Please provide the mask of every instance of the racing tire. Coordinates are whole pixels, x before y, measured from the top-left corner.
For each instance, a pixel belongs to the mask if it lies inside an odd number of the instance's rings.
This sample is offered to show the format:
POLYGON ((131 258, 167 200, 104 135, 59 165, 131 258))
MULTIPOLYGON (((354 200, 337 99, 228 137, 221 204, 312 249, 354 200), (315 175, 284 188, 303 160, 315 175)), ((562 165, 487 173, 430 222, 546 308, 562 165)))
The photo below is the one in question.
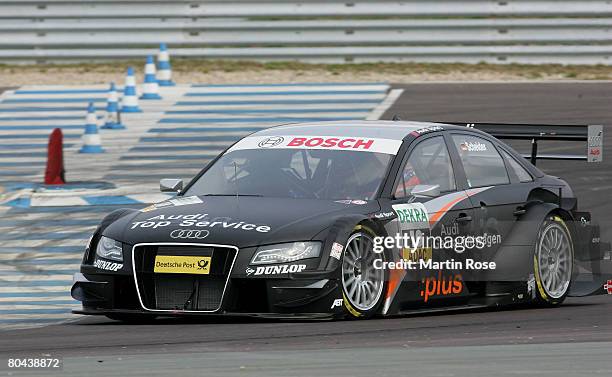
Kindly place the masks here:
POLYGON ((385 259, 384 253, 375 253, 373 239, 376 235, 374 231, 364 225, 357 225, 349 237, 342 254, 341 273, 341 281, 344 306, 346 310, 347 318, 354 319, 369 319, 378 313, 383 302, 388 283, 386 269, 374 269, 374 259, 385 259))
POLYGON ((536 305, 548 307, 552 307, 560 305, 565 299, 569 293, 573 274, 574 249, 570 231, 561 217, 555 215, 547 217, 540 226, 536 242, 533 259, 536 295, 535 300, 536 305))
POLYGON ((109 319, 126 323, 131 324, 148 324, 153 322, 157 317, 152 315, 134 314, 128 314, 116 313, 114 314, 106 314, 105 316, 109 319))

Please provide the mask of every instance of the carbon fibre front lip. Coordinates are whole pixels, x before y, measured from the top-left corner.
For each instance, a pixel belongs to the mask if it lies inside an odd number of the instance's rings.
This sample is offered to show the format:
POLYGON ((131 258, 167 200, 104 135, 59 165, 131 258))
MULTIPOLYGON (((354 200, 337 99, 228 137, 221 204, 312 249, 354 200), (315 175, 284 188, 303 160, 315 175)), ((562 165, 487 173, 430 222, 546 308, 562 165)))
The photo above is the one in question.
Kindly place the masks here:
POLYGON ((188 317, 192 318, 201 317, 211 318, 220 317, 245 317, 266 319, 289 320, 330 320, 335 319, 338 315, 331 313, 251 313, 229 312, 218 312, 214 313, 208 312, 182 311, 165 311, 164 313, 139 310, 107 309, 94 309, 84 308, 79 310, 77 309, 70 311, 74 314, 85 315, 101 315, 124 314, 136 314, 154 317, 175 317, 173 318, 188 317))

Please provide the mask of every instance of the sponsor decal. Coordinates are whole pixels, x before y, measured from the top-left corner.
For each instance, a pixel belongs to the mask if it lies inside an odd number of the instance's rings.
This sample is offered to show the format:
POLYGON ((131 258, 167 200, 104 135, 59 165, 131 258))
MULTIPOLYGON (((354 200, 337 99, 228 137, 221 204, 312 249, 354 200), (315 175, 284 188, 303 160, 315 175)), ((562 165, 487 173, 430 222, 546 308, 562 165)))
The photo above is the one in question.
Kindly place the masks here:
POLYGON ((534 274, 530 274, 529 278, 527 281, 527 290, 528 296, 529 294, 531 298, 534 299, 536 298, 536 283, 535 279, 534 274))
POLYGON ((331 137, 327 138, 321 137, 295 137, 286 145, 290 147, 300 147, 304 146, 313 148, 317 147, 328 148, 351 149, 361 149, 368 150, 374 145, 374 139, 348 138, 343 138, 331 137))
POLYGON ((400 204, 392 206, 397 215, 400 225, 400 229, 404 230, 411 229, 429 229, 429 216, 426 207, 421 203, 413 203, 409 204, 400 204))
POLYGON ((334 242, 331 249, 330 256, 340 261, 344 246, 338 243, 334 242))
POLYGON ((386 139, 378 138, 344 137, 338 136, 316 136, 280 135, 278 136, 257 136, 247 137, 241 140, 229 149, 228 152, 236 150, 253 149, 272 149, 276 148, 283 149, 314 149, 345 150, 369 152, 392 154, 396 154, 401 144, 401 140, 386 139))
POLYGON ((345 204, 364 205, 367 204, 367 201, 363 200, 356 200, 347 199, 343 200, 337 200, 334 202, 338 203, 345 204))
POLYGON ((341 298, 339 299, 335 299, 332 304, 331 309, 333 309, 337 307, 342 307, 343 305, 343 299, 341 298))
POLYGON ((295 265, 286 265, 281 265, 259 266, 254 268, 248 267, 245 271, 247 276, 275 275, 293 273, 297 273, 303 271, 307 266, 303 264, 295 265))
POLYGON ((429 235, 429 218, 427 208, 421 203, 413 203, 409 204, 401 204, 392 206, 396 214, 400 232, 397 236, 409 241, 398 245, 401 250, 403 259, 414 261, 425 260, 431 260, 432 252, 432 248, 425 245, 423 239, 429 235))
POLYGON ((190 196, 188 197, 181 197, 168 200, 163 202, 157 203, 147 207, 140 210, 142 212, 147 212, 158 209, 169 207, 181 206, 185 205, 196 204, 200 204, 204 202, 197 196, 190 196))
POLYGON ((258 143, 258 147, 263 148, 270 148, 279 145, 284 142, 284 138, 280 136, 276 136, 274 137, 270 137, 263 140, 258 143))
POLYGON ((395 217, 395 213, 393 212, 381 212, 373 215, 376 219, 386 219, 390 218, 395 217))
POLYGON ((603 127, 600 125, 592 125, 588 127, 588 145, 587 149, 589 162, 602 162, 603 132, 603 127))
POLYGON ((580 216, 580 220, 581 226, 586 227, 588 225, 590 225, 590 219, 589 221, 586 217, 582 216, 581 218, 580 216))
POLYGON ((441 297, 461 294, 463 292, 464 286, 461 275, 459 274, 452 275, 448 277, 442 275, 441 270, 437 276, 431 276, 422 280, 423 288, 420 292, 420 295, 425 303, 432 297, 441 297))
POLYGON ((211 257, 191 256, 157 255, 155 259, 154 270, 155 273, 174 273, 197 274, 210 274, 211 257))
POLYGON ((460 144, 460 148, 462 151, 475 152, 480 152, 487 151, 487 148, 485 144, 480 142, 468 142, 466 141, 460 144))
POLYGON ((444 129, 443 127, 439 126, 432 126, 428 127, 422 128, 412 132, 411 134, 414 136, 418 136, 427 133, 439 131, 443 131, 444 129))
POLYGON ((167 227, 174 224, 180 227, 214 228, 233 229, 237 229, 247 231, 254 231, 262 233, 266 233, 271 230, 270 226, 258 224, 246 223, 243 221, 233 221, 229 218, 219 218, 209 219, 207 214, 201 214, 197 214, 177 215, 166 215, 162 214, 157 216, 151 217, 145 220, 133 222, 130 229, 141 228, 150 228, 154 229, 167 227))
POLYGON ((433 254, 433 249, 430 247, 418 247, 413 249, 407 248, 402 248, 402 259, 409 261, 417 262, 424 261, 431 261, 433 254))
POLYGON ((204 202, 198 197, 196 196, 191 196, 187 197, 182 197, 168 200, 175 206, 180 206, 194 204, 200 204, 204 202))
POLYGON ((168 202, 169 201, 165 201, 163 202, 154 204, 147 207, 141 209, 140 212, 148 212, 159 209, 172 206, 172 203, 168 202))
POLYGON ((175 229, 170 233, 170 237, 174 239, 203 239, 207 237, 211 233, 207 230, 191 229, 175 229))
POLYGON ((440 234, 440 236, 458 236, 459 234, 459 224, 456 222, 452 222, 454 223, 448 224, 441 223, 440 234))
POLYGON ((93 263, 93 266, 99 269, 101 269, 111 271, 117 271, 123 268, 123 264, 119 263, 101 260, 96 258, 93 263))
POLYGON ((607 294, 612 295, 612 280, 607 280, 606 285, 605 283, 603 287, 605 291, 606 289, 607 294))

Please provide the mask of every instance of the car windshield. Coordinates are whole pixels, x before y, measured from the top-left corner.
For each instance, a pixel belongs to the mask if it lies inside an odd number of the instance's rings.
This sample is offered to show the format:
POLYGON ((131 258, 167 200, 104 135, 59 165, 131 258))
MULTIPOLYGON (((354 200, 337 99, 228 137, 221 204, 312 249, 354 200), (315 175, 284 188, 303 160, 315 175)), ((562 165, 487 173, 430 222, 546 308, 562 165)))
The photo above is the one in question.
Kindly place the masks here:
POLYGON ((186 191, 185 195, 240 195, 293 198, 335 199, 359 199, 368 200, 374 197, 382 182, 392 155, 381 153, 339 150, 311 149, 240 149, 227 152, 220 158, 186 191))

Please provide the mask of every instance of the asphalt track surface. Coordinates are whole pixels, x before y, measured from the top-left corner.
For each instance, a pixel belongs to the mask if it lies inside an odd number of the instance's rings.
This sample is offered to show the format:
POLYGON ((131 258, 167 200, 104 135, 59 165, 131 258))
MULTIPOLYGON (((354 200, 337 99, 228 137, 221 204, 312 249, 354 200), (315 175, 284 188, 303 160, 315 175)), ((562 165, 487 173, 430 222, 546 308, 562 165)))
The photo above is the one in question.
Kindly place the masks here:
MULTIPOLYGON (((159 320, 156 324, 126 325, 99 318, 88 317, 76 322, 35 329, 7 331, 0 334, 0 371, 4 371, 5 359, 21 355, 49 354, 64 357, 64 369, 55 375, 107 375, 113 373, 124 375, 204 375, 309 376, 318 375, 367 376, 402 375, 435 376, 514 376, 518 375, 587 376, 612 376, 612 295, 569 299, 560 308, 548 309, 517 308, 428 314, 365 321, 297 322, 215 319, 187 320, 159 320)), ((420 84, 404 86, 405 92, 386 114, 385 119, 397 113, 402 119, 475 122, 479 121, 596 124, 612 125, 612 83, 523 83, 519 84, 420 84)), ((610 239, 610 225, 612 221, 612 203, 609 199, 612 191, 611 163, 604 148, 604 164, 588 164, 581 162, 540 164, 544 171, 567 178, 580 198, 579 207, 592 212, 604 227, 604 238, 610 239)), ((606 132, 604 145, 612 146, 612 133, 606 132)), ((13 375, 28 375, 16 371, 13 375)))

